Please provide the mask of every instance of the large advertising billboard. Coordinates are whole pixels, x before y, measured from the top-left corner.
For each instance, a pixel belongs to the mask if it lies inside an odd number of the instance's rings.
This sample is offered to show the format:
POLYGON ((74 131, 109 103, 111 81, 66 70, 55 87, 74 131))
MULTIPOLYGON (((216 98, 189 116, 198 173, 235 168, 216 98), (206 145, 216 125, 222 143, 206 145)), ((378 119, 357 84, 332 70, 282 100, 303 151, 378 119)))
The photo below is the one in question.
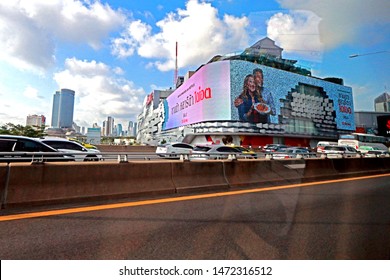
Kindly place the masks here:
POLYGON ((259 128, 264 127, 268 128, 270 124, 278 125, 279 132, 324 136, 333 135, 339 130, 355 130, 352 88, 319 79, 244 61, 231 61, 231 104, 232 120, 244 121, 256 123, 259 128))
POLYGON ((301 134, 323 136, 336 134, 338 130, 355 130, 352 89, 349 87, 319 79, 245 61, 233 60, 210 63, 204 66, 178 89, 168 97, 165 103, 165 121, 162 129, 168 129, 199 122, 228 120, 239 121, 249 123, 261 133, 272 127, 274 133, 280 133, 301 134))
POLYGON ((221 120, 231 120, 230 104, 231 100, 230 95, 230 65, 229 61, 222 61, 205 65, 200 69, 166 99, 164 103, 164 118, 163 129, 168 129, 204 121, 221 120))

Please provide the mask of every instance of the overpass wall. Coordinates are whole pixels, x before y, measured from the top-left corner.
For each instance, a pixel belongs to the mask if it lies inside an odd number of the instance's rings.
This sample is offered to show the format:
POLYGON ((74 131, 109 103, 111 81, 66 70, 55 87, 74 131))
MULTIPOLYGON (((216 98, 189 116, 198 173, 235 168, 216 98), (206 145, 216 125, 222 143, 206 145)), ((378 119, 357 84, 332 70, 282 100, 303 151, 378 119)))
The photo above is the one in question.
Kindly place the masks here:
POLYGON ((355 159, 321 159, 295 160, 222 160, 199 162, 182 161, 174 160, 117 163, 101 162, 59 163, 43 163, 39 164, 23 163, 0 164, 0 174, 1 208, 6 208, 52 204, 67 202, 94 201, 141 196, 153 197, 154 195, 222 190, 237 188, 263 187, 313 181, 386 173, 390 173, 390 158, 359 158, 355 159))

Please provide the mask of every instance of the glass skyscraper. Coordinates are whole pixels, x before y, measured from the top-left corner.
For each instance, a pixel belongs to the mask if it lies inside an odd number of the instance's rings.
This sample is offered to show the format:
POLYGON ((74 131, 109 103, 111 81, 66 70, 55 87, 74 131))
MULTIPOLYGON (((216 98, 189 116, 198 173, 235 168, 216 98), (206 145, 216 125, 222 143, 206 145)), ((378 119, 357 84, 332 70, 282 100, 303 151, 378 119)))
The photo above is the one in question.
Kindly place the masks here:
POLYGON ((72 128, 73 121, 74 105, 74 101, 75 93, 73 90, 65 89, 61 89, 60 91, 56 91, 53 98, 52 119, 51 126, 54 128, 72 128))

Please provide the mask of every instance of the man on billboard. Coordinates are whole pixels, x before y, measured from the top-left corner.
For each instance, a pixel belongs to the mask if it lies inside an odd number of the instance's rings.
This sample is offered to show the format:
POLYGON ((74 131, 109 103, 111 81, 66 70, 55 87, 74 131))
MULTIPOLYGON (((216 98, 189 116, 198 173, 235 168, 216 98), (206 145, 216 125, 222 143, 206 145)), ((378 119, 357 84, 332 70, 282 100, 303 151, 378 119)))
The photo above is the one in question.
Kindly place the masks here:
POLYGON ((240 120, 255 123, 270 123, 270 114, 275 115, 275 111, 276 112, 273 98, 271 92, 267 91, 263 86, 263 73, 261 69, 257 68, 253 70, 253 74, 247 75, 244 80, 243 90, 239 96, 235 99, 234 104, 238 111, 240 120))

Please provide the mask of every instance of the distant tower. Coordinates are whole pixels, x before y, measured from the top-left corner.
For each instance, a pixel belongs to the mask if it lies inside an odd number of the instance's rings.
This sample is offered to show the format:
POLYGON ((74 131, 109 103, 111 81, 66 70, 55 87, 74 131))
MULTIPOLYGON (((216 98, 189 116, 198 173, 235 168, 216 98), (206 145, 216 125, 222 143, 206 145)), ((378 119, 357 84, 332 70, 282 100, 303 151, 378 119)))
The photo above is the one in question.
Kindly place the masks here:
POLYGON ((103 128, 102 135, 105 136, 113 136, 114 132, 115 125, 114 122, 114 118, 113 118, 110 116, 109 115, 106 121, 103 121, 103 128))
POLYGON ((54 128, 72 128, 73 121, 74 105, 74 101, 75 93, 73 90, 65 89, 61 89, 60 91, 56 91, 53 98, 52 118, 51 125, 54 128))

